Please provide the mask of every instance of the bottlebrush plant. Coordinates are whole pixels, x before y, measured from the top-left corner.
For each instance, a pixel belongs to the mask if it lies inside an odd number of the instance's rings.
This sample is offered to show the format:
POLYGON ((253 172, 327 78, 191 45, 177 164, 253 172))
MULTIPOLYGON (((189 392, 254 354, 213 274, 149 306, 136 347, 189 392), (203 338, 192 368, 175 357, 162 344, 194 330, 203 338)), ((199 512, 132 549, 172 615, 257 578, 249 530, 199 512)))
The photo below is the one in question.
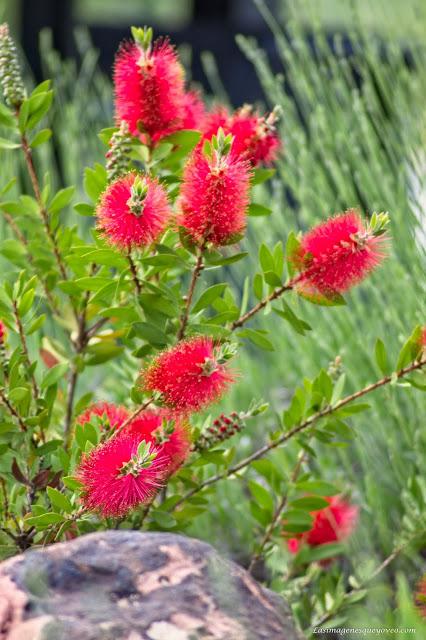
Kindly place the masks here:
MULTIPOLYGON (((286 555, 289 577, 309 576, 336 566, 362 507, 348 497, 354 486, 326 481, 315 463, 315 446, 335 445, 351 436, 357 425, 355 415, 369 408, 361 399, 385 387, 408 386, 425 391, 425 328, 415 327, 393 364, 380 337, 374 348, 381 377, 348 395, 339 362, 300 383, 273 433, 263 433, 264 443, 247 455, 241 455, 241 437, 270 407, 256 396, 248 408, 235 406, 228 415, 215 404, 244 378, 251 378, 238 359, 241 349, 259 349, 259 359, 275 348, 284 355, 291 345, 277 344, 262 326, 263 314, 272 313, 302 335, 313 329, 299 314, 305 303, 325 306, 324 313, 338 313, 346 292, 363 281, 375 268, 386 269, 385 257, 392 250, 388 213, 318 211, 317 226, 279 239, 273 248, 259 242, 259 272, 239 290, 231 285, 230 269, 248 256, 241 248, 251 217, 273 213, 255 200, 259 185, 273 177, 272 161, 286 149, 276 130, 279 108, 264 116, 245 106, 232 114, 223 108, 209 110, 185 83, 184 70, 169 41, 152 42, 152 30, 132 28, 133 41, 119 48, 114 71, 116 122, 99 134, 106 146, 105 163, 84 169, 85 200, 74 205, 74 212, 92 221, 90 232, 80 234, 74 220, 62 214, 74 200, 75 188, 70 185, 54 193, 49 174, 41 175, 37 148, 48 144, 52 131, 42 127, 55 96, 47 80, 28 94, 21 78, 16 50, 6 25, 0 26, 0 80, 5 104, 0 106, 0 122, 6 133, 0 147, 21 155, 28 180, 21 175, 2 187, 0 208, 9 229, 3 254, 10 261, 0 289, 0 475, 3 556, 108 527, 185 532, 195 519, 207 511, 217 485, 235 478, 251 496, 253 528, 251 571, 277 549, 286 555), (274 450, 287 448, 294 459, 294 470, 288 478, 269 459, 274 450), (107 368, 114 373, 114 385, 104 383, 107 368)), ((417 519, 400 532, 405 536, 398 553, 426 530, 426 508, 419 498, 417 519)), ((352 585, 337 604, 344 607, 363 597, 363 585, 352 585)), ((285 138, 285 113, 281 127, 285 138)))

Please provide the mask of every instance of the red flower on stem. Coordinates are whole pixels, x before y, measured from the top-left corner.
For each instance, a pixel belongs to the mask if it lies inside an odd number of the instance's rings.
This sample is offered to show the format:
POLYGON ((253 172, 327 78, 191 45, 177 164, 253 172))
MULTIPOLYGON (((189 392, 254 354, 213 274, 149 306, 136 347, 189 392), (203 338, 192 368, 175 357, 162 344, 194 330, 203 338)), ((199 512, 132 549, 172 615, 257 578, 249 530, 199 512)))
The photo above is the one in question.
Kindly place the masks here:
POLYGON ((184 170, 180 201, 180 213, 178 217, 178 223, 196 243, 210 242, 217 247, 235 242, 244 230, 246 223, 246 214, 249 202, 250 173, 248 164, 231 152, 232 138, 224 136, 223 131, 219 130, 218 136, 213 138, 210 153, 197 149, 191 156, 184 170))
POLYGON ((110 429, 114 429, 120 427, 125 421, 128 418, 129 414, 128 410, 123 406, 107 402, 98 402, 90 406, 81 414, 77 417, 76 422, 77 424, 82 425, 91 422, 92 418, 96 416, 108 423, 110 429))
POLYGON ((278 108, 265 117, 253 111, 251 106, 244 106, 233 114, 229 114, 225 107, 216 107, 205 119, 203 131, 203 140, 209 140, 222 128, 226 134, 234 135, 233 153, 245 160, 249 161, 252 166, 257 166, 261 164, 270 164, 276 159, 281 146, 281 143, 276 131, 276 124, 278 117, 278 108))
POLYGON ((2 321, 0 319, 0 344, 3 344, 5 340, 6 336, 6 327, 2 321))
POLYGON ((360 282, 380 264, 386 255, 385 247, 386 243, 385 229, 388 222, 388 214, 374 214, 369 224, 365 224, 358 212, 353 209, 331 218, 313 228, 303 236, 299 247, 289 260, 300 273, 294 280, 296 290, 302 295, 312 299, 324 297, 330 300, 343 293, 360 282))
POLYGON ((104 517, 121 517, 137 505, 149 503, 161 487, 165 478, 169 473, 170 459, 160 451, 159 447, 141 440, 138 436, 125 433, 121 433, 94 448, 90 453, 84 455, 76 474, 83 486, 82 501, 87 509, 97 511, 104 517))
POLYGON ((191 447, 191 442, 190 429, 188 424, 185 420, 169 411, 165 410, 158 410, 156 411, 145 411, 132 421, 125 429, 125 433, 129 433, 160 448, 162 454, 169 458, 169 472, 174 473, 189 455, 191 447))
POLYGON ((132 28, 132 33, 135 39, 133 43, 126 42, 121 47, 116 57, 114 69, 114 83, 116 118, 119 123, 123 120, 127 123, 132 135, 148 134, 149 138, 146 142, 156 141, 182 127, 187 105, 184 88, 184 71, 175 50, 167 40, 160 39, 151 45, 152 31, 132 28))
POLYGON ((218 399, 224 393, 235 378, 234 374, 228 369, 227 360, 235 353, 230 346, 217 344, 209 337, 198 336, 180 342, 170 349, 159 354, 141 375, 142 385, 145 390, 160 393, 163 401, 169 407, 185 413, 197 411, 218 399))
POLYGON ((171 212, 165 189, 160 185, 157 179, 132 172, 120 177, 108 185, 101 197, 96 210, 98 228, 108 241, 122 250, 146 246, 154 242, 164 230, 171 216, 171 212))
POLYGON ((290 552, 294 554, 298 552, 303 544, 313 547, 345 540, 350 536, 356 525, 358 517, 358 508, 342 499, 341 497, 337 496, 330 498, 325 498, 330 505, 322 509, 312 512, 313 522, 311 529, 287 540, 287 545, 290 552))

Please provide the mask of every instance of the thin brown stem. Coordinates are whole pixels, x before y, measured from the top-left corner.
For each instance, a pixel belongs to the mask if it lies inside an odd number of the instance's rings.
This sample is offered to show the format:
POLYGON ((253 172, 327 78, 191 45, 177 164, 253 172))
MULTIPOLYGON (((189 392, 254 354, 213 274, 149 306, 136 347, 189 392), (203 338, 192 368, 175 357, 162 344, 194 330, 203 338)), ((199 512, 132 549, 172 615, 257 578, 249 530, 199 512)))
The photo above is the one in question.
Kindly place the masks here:
POLYGON ((18 307, 16 301, 17 300, 13 300, 13 311, 19 334, 22 348, 22 351, 28 368, 30 372, 31 383, 33 388, 34 399, 37 400, 39 396, 39 391, 37 383, 35 378, 34 373, 31 369, 32 365, 29 355, 26 339, 25 333, 23 327, 19 314, 18 307))
POLYGON ((186 330, 193 298, 197 281, 204 267, 204 252, 206 244, 205 241, 199 248, 196 262, 193 270, 188 292, 186 296, 186 302, 184 311, 181 317, 180 326, 177 335, 177 339, 180 340, 184 338, 186 330))
MULTIPOLYGON (((292 429, 275 440, 264 445, 232 467, 223 472, 209 478, 190 490, 174 505, 172 510, 174 510, 189 498, 205 488, 214 484, 219 481, 236 473, 244 468, 254 461, 265 456, 270 451, 285 443, 298 434, 309 428, 321 418, 329 416, 348 404, 381 387, 391 382, 394 378, 395 374, 386 376, 356 392, 347 396, 335 404, 328 406, 316 413, 297 425, 292 429)), ((415 371, 420 369, 426 365, 426 357, 413 363, 400 371, 396 372, 396 378, 399 379, 415 371)))
MULTIPOLYGON (((248 569, 251 573, 256 564, 260 559, 263 553, 265 547, 272 537, 276 526, 279 522, 288 502, 288 490, 282 497, 273 515, 273 517, 266 529, 257 551, 252 557, 248 569)), ((306 453, 303 449, 299 454, 296 464, 290 476, 290 484, 293 484, 297 480, 303 463, 306 457, 306 453)))
POLYGON ((42 199, 40 187, 35 168, 32 156, 32 151, 25 135, 22 135, 21 139, 21 143, 29 176, 31 181, 35 197, 39 206, 40 213, 46 233, 51 244, 54 255, 60 272, 63 279, 67 280, 67 275, 65 266, 61 256, 56 237, 50 227, 48 214, 42 199))
POLYGON ((285 284, 284 284, 277 288, 270 294, 263 299, 252 308, 239 318, 231 324, 231 330, 237 329, 243 325, 255 315, 269 304, 269 303, 278 298, 284 293, 293 289, 294 285, 294 282, 290 282, 285 284))
POLYGON ((136 266, 131 254, 131 252, 129 249, 127 256, 132 277, 138 295, 140 295, 142 291, 142 286, 139 279, 136 266))
POLYGON ((2 389, 0 389, 0 398, 8 410, 11 415, 17 420, 20 427, 22 431, 26 432, 27 431, 27 427, 18 413, 11 404, 2 389))
POLYGON ((118 429, 114 430, 113 437, 116 437, 120 433, 137 417, 147 408, 152 404, 154 400, 153 398, 150 398, 142 404, 123 422, 118 429))

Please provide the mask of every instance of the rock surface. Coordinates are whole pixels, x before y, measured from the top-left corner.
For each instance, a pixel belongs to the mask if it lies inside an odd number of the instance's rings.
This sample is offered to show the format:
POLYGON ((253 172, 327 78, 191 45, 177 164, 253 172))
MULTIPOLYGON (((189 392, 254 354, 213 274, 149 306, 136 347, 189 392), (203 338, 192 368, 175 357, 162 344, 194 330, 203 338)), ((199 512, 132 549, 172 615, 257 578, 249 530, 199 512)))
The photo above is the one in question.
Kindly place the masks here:
POLYGON ((143 533, 132 531, 109 531, 84 536, 72 541, 54 545, 41 550, 33 550, 0 564, 0 640, 296 640, 300 638, 295 629, 287 605, 279 596, 263 588, 241 567, 222 558, 211 546, 193 539, 167 533, 143 533))

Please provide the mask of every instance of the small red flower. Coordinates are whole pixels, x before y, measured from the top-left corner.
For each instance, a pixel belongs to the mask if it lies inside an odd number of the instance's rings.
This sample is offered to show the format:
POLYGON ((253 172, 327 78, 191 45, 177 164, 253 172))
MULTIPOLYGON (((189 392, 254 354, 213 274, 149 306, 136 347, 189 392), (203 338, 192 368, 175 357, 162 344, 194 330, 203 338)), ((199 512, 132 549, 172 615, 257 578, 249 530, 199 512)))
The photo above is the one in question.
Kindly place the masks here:
POLYGON ((141 439, 151 443, 161 449, 161 453, 169 458, 169 467, 170 473, 174 473, 178 468, 188 457, 191 447, 191 440, 189 426, 187 422, 180 417, 175 415, 169 411, 163 410, 157 411, 146 411, 141 414, 126 427, 125 432, 137 436, 141 439))
POLYGON ((212 111, 204 120, 203 139, 210 140, 212 136, 217 134, 219 128, 223 129, 226 134, 234 135, 233 153, 250 162, 253 167, 262 164, 271 164, 277 157, 281 144, 275 128, 276 118, 277 113, 273 112, 267 116, 263 116, 253 111, 250 106, 243 107, 233 114, 229 114, 225 107, 221 106, 212 111))
POLYGON ((388 219, 386 214, 378 214, 379 221, 374 229, 365 225, 358 212, 353 209, 331 218, 313 228, 303 237, 298 251, 289 258, 295 267, 300 271, 300 275, 295 279, 295 288, 303 295, 309 297, 324 296, 331 299, 338 294, 343 293, 364 279, 385 258, 385 243, 384 228, 388 219))
POLYGON ((356 525, 358 517, 358 508, 345 501, 339 495, 331 498, 324 498, 329 502, 329 506, 312 513, 314 520, 310 530, 287 540, 287 545, 290 552, 294 554, 298 552, 302 544, 306 544, 312 547, 345 540, 350 536, 356 525))
POLYGON ((179 411, 186 412, 197 411, 218 399, 227 389, 234 380, 234 375, 230 372, 225 363, 226 358, 222 356, 220 347, 211 338, 200 336, 182 341, 170 349, 159 354, 142 374, 142 385, 145 390, 160 392, 166 405, 179 411))
POLYGON ((419 581, 417 585, 417 590, 415 596, 415 602, 417 609, 419 613, 422 617, 426 618, 426 573, 419 581))
POLYGON ((250 173, 248 164, 231 153, 217 157, 207 157, 201 150, 196 149, 185 166, 181 190, 179 223, 191 237, 193 241, 198 243, 209 242, 216 246, 226 245, 236 241, 245 228, 246 222, 246 213, 249 202, 249 187, 250 173))
POLYGON ((180 128, 185 115, 184 72, 175 50, 167 40, 157 40, 152 47, 145 49, 136 43, 123 43, 116 57, 114 71, 115 105, 117 122, 126 121, 132 135, 148 134, 151 140, 156 141, 180 128))
POLYGON ((159 448, 149 443, 141 443, 140 437, 122 432, 96 447, 89 454, 84 455, 76 474, 83 487, 82 500, 85 507, 91 510, 97 511, 104 517, 121 517, 137 505, 149 502, 161 487, 165 477, 168 473, 168 457, 163 455, 159 448))
POLYGON ((114 429, 121 426, 129 416, 127 409, 123 406, 105 402, 98 402, 90 406, 81 414, 76 418, 76 424, 83 425, 90 422, 94 416, 100 417, 104 421, 108 423, 110 429, 114 429))
POLYGON ((150 244, 157 239, 166 226, 171 214, 166 192, 156 179, 148 176, 143 176, 132 172, 113 181, 106 189, 101 197, 96 210, 98 228, 110 243, 124 250, 128 250, 133 247, 142 247, 150 244))

